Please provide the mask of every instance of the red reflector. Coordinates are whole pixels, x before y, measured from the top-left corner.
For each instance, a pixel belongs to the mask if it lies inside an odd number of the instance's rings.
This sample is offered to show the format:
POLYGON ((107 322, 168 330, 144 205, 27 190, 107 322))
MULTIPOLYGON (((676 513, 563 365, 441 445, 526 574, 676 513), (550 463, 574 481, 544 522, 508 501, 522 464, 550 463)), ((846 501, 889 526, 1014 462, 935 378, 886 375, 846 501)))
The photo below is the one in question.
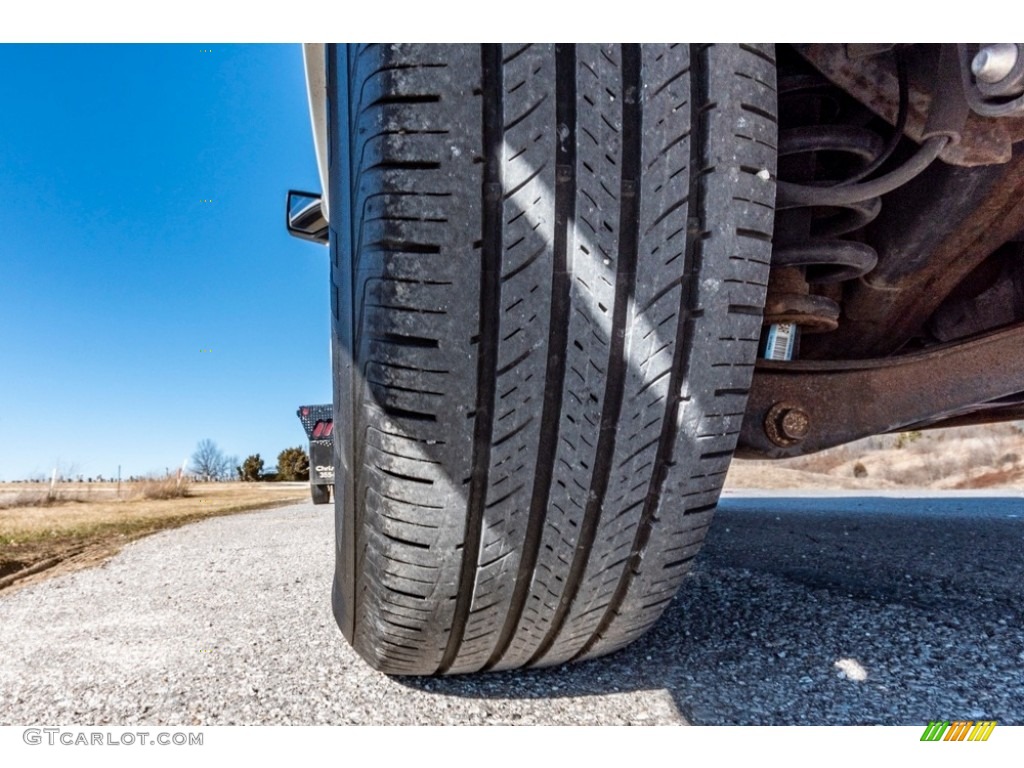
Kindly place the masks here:
POLYGON ((332 433, 333 429, 333 420, 326 421, 326 426, 323 433, 323 437, 330 437, 332 433))
POLYGON ((317 421, 314 427, 312 434, 312 438, 320 438, 325 424, 321 421, 317 421))

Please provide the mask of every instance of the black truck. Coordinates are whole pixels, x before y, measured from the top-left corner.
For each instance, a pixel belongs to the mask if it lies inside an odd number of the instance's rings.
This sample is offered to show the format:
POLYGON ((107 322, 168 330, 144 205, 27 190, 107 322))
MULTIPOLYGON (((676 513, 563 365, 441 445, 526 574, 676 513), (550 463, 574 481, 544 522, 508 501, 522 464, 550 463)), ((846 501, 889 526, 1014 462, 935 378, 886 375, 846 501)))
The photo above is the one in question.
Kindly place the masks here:
POLYGON ((310 474, 311 497, 314 504, 325 504, 329 502, 334 484, 333 408, 330 403, 319 405, 303 405, 298 408, 297 413, 309 440, 310 474))

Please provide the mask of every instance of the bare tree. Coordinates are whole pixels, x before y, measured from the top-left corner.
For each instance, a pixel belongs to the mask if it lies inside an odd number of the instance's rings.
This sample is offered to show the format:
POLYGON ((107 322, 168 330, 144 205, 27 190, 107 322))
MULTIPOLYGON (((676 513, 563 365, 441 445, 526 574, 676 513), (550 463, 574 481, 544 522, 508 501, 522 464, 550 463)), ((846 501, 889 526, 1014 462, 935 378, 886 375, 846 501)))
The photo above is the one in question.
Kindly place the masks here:
POLYGON ((236 459, 225 455, 211 439, 204 439, 198 443, 196 451, 192 454, 190 470, 204 481, 217 480, 230 477, 236 459))
POLYGON ((52 461, 52 465, 56 472, 58 482, 71 482, 79 472, 79 464, 74 462, 66 462, 59 458, 52 461))

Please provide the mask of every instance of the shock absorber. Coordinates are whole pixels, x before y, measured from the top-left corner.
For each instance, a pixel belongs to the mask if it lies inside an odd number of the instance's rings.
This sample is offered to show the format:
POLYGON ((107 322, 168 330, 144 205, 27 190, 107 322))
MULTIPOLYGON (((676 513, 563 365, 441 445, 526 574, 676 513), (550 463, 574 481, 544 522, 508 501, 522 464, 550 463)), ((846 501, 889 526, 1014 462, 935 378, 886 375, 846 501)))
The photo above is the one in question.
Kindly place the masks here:
MULTIPOLYGON (((797 352, 800 334, 829 332, 839 325, 841 283, 861 277, 875 267, 878 253, 868 244, 843 237, 863 228, 879 214, 882 205, 879 195, 852 202, 818 204, 788 200, 782 194, 777 205, 772 262, 765 313, 764 357, 775 360, 790 360, 797 352)), ((785 121, 779 130, 779 180, 803 187, 836 187, 862 178, 880 165, 879 159, 888 153, 886 143, 877 133, 859 124, 842 123, 844 95, 818 74, 779 74, 780 113, 785 121)))

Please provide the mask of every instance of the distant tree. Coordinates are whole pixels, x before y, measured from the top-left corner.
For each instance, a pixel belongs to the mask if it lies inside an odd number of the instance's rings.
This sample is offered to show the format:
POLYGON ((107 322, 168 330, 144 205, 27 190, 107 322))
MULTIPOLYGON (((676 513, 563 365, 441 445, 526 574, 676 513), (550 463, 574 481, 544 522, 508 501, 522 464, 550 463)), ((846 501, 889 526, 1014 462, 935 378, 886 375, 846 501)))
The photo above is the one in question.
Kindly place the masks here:
POLYGON ((232 467, 238 460, 225 455, 211 439, 204 439, 198 443, 196 451, 192 454, 190 470, 204 481, 225 479, 231 476, 232 467))
POLYGON ((262 479, 262 475, 264 462, 258 453, 247 457, 241 466, 236 468, 239 476, 239 479, 243 481, 258 481, 262 479))
POLYGON ((279 453, 277 461, 277 475, 279 480, 286 481, 300 481, 309 480, 309 456, 302 447, 295 447, 286 449, 279 453))

